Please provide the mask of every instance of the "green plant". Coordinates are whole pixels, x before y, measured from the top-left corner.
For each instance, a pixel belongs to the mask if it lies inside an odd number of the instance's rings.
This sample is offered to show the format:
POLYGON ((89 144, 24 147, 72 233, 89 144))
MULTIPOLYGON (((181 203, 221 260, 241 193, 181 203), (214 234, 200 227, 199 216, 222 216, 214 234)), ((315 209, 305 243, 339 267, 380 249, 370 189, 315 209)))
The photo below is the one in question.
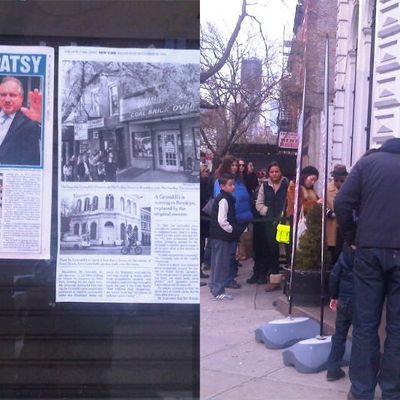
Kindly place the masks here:
MULTIPOLYGON (((321 264, 321 230, 322 232, 321 215, 322 207, 315 203, 308 211, 306 218, 306 226, 307 228, 303 235, 299 238, 299 244, 296 256, 296 265, 295 263, 296 270, 320 270, 321 264)), ((330 263, 329 253, 326 250, 325 255, 325 265, 330 263)))

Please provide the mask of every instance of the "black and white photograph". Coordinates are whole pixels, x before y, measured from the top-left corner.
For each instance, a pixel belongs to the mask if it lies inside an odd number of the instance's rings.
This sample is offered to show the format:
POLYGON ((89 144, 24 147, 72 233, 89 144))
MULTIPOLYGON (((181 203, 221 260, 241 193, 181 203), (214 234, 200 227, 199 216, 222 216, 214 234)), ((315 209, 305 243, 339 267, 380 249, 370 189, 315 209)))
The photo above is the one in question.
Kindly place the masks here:
POLYGON ((67 182, 197 182, 199 166, 199 66, 196 51, 147 49, 138 51, 139 57, 122 53, 121 58, 114 55, 122 49, 114 49, 113 56, 107 56, 107 51, 99 52, 95 58, 82 52, 78 57, 70 57, 62 51, 60 57, 60 91, 61 107, 60 114, 62 142, 61 157, 61 180, 67 182))
POLYGON ((151 208, 142 195, 128 194, 120 190, 104 189, 94 189, 90 191, 81 191, 77 190, 69 192, 65 191, 61 199, 60 228, 60 253, 65 255, 69 254, 76 255, 122 255, 126 256, 133 255, 151 255, 151 208))

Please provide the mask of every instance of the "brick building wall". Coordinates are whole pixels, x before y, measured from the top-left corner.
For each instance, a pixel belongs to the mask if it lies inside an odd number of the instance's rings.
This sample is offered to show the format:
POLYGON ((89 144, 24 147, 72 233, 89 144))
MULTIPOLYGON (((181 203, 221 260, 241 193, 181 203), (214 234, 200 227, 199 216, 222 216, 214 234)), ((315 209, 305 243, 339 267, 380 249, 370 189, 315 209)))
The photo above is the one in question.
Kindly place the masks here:
POLYGON ((321 158, 321 116, 324 106, 324 73, 325 51, 325 37, 329 37, 330 64, 329 65, 329 95, 330 101, 333 101, 334 69, 335 61, 337 14, 337 5, 335 1, 329 0, 304 0, 304 45, 305 49, 304 54, 304 61, 307 72, 305 107, 305 121, 303 142, 305 158, 302 164, 310 164, 316 166, 321 172, 323 165, 321 158))

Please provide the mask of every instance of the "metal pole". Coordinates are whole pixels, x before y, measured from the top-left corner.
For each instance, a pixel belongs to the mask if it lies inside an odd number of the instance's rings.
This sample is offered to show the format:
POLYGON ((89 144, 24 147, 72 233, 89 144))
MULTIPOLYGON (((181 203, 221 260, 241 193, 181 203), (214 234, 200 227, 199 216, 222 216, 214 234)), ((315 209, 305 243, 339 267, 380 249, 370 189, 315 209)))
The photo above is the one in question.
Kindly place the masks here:
POLYGON ((324 336, 323 330, 324 314, 325 286, 325 246, 326 224, 327 195, 328 177, 328 167, 329 145, 329 38, 327 34, 326 38, 325 51, 325 65, 324 88, 324 105, 325 127, 324 131, 325 141, 325 147, 323 148, 324 160, 324 167, 322 172, 323 178, 323 191, 322 195, 323 201, 321 217, 322 221, 321 238, 321 293, 320 316, 320 337, 324 336))
POLYGON ((299 211, 300 193, 300 174, 302 165, 303 149, 303 139, 304 119, 305 103, 306 81, 307 78, 306 69, 304 69, 303 91, 302 106, 301 112, 298 124, 298 146, 296 168, 295 195, 294 209, 293 218, 293 224, 292 247, 290 269, 290 276, 288 288, 288 300, 289 304, 288 317, 291 317, 293 304, 293 294, 292 296, 293 282, 294 269, 297 247, 297 241, 298 237, 297 232, 297 227, 299 211))

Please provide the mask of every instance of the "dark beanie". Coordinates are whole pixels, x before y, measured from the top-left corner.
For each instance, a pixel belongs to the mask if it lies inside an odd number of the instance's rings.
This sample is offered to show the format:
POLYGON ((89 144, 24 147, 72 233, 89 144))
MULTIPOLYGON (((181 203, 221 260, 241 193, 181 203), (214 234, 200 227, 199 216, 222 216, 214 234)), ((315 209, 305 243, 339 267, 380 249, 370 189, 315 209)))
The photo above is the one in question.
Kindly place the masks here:
POLYGON ((317 169, 315 167, 311 166, 307 166, 303 168, 301 172, 301 175, 306 177, 312 175, 313 175, 317 176, 317 180, 319 176, 319 173, 317 169))

